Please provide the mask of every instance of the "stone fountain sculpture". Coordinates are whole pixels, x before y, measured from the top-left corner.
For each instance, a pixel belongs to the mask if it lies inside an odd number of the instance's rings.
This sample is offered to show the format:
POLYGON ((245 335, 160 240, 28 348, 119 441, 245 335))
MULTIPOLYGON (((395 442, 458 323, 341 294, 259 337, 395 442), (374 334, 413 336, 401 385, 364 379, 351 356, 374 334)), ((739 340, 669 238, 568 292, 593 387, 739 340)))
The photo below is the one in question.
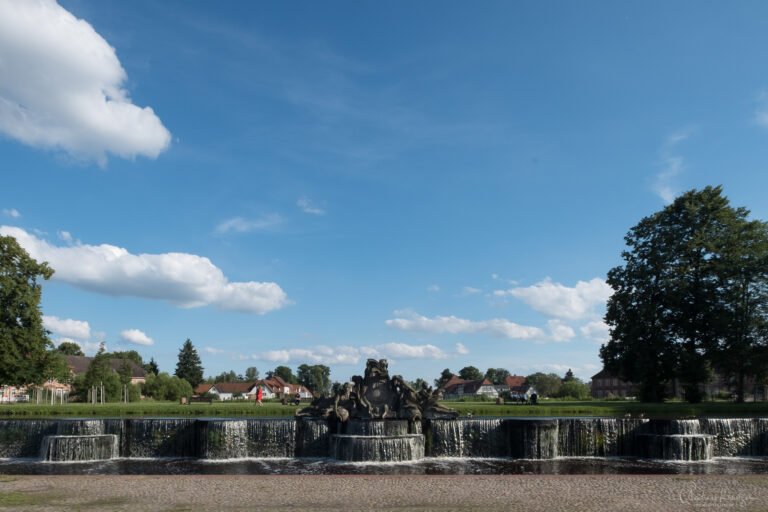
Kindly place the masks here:
POLYGON ((335 396, 329 398, 325 397, 316 399, 307 408, 297 411, 297 416, 310 416, 331 418, 343 423, 351 419, 371 420, 398 419, 419 422, 424 419, 455 419, 459 413, 438 403, 442 397, 441 390, 434 390, 425 384, 417 392, 398 374, 390 378, 388 371, 388 363, 386 359, 367 359, 364 376, 355 375, 335 396))
POLYGON ((334 458, 351 461, 393 461, 414 460, 424 457, 425 446, 422 431, 422 420, 442 419, 455 419, 459 413, 439 404, 441 393, 425 385, 417 392, 399 375, 389 377, 387 360, 368 359, 364 376, 356 376, 332 397, 315 399, 310 406, 297 412, 298 416, 327 419, 332 428, 330 452, 334 458))

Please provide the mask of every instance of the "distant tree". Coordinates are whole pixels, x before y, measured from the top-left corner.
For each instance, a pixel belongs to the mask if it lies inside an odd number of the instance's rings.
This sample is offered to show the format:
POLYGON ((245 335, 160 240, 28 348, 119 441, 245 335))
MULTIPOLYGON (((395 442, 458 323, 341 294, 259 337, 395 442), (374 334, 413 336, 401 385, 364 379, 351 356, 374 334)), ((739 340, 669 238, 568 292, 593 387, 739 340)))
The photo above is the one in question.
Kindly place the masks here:
POLYGON ((424 386, 428 386, 428 382, 421 378, 418 378, 411 382, 410 383, 411 387, 415 390, 419 390, 420 389, 424 386))
POLYGON ((316 396, 328 396, 331 391, 330 368, 324 365, 311 365, 303 364, 298 367, 297 378, 298 382, 310 390, 316 396))
POLYGON ((203 369, 200 358, 190 339, 187 339, 180 350, 178 357, 178 362, 176 367, 175 376, 185 380, 194 388, 203 381, 203 369))
POLYGON ((526 376, 526 383, 534 388, 541 397, 550 397, 557 396, 562 385, 561 378, 557 375, 553 373, 546 374, 539 372, 526 376))
POLYGON ((231 370, 227 372, 222 372, 222 373, 214 377, 207 379, 214 383, 219 383, 238 382, 241 380, 238 376, 234 370, 231 370))
POLYGON ((485 374, 485 378, 492 382, 493 384, 498 385, 504 384, 506 377, 510 376, 510 372, 503 368, 488 368, 485 374))
POLYGON ((156 400, 164 400, 177 401, 182 397, 192 396, 193 388, 186 380, 174 376, 170 376, 168 373, 162 372, 156 375, 152 374, 148 375, 146 381, 142 387, 144 394, 156 400))
POLYGON ((569 368, 564 377, 562 380, 563 384, 564 383, 571 381, 575 379, 574 375, 571 369, 569 368))
POLYGON ((148 373, 152 373, 156 375, 159 374, 159 368, 156 362, 153 357, 152 357, 149 362, 144 365, 144 370, 148 373))
POLYGON ((118 374, 120 378, 121 384, 126 385, 130 384, 133 371, 131 363, 132 361, 126 358, 123 358, 119 367, 118 374))
POLYGON ((102 343, 97 353, 92 359, 82 379, 76 380, 77 395, 84 400, 87 398, 88 392, 96 389, 99 397, 101 397, 101 390, 104 389, 104 401, 118 401, 120 397, 121 384, 120 377, 112 368, 110 364, 110 356, 105 349, 104 343, 102 343))
POLYGON ((279 366, 275 368, 275 369, 268 373, 268 377, 278 376, 284 381, 291 384, 295 384, 298 383, 297 379, 290 368, 285 366, 279 366))
POLYGON ((560 398, 574 398, 580 400, 585 400, 591 397, 591 390, 589 385, 584 383, 579 379, 574 377, 569 380, 563 381, 556 395, 553 395, 560 398))
POLYGON ((0 236, 0 383, 17 386, 43 383, 51 365, 55 364, 54 353, 48 350, 52 345, 44 328, 40 306, 42 288, 37 278, 48 280, 55 272, 44 262, 39 264, 19 245, 15 238, 8 236, 0 236))
POLYGON ((435 386, 436 388, 440 388, 444 386, 453 376, 453 374, 450 369, 446 368, 441 372, 440 378, 434 380, 435 386))
POLYGON ((459 370, 459 378, 466 380, 481 380, 484 378, 483 374, 480 370, 473 366, 468 366, 459 370))
POLYGON ((63 355, 72 356, 85 356, 79 345, 73 342, 65 342, 60 343, 56 349, 59 352, 63 355))
POLYGON ((259 370, 255 367, 248 367, 246 370, 245 374, 245 378, 247 381, 251 381, 258 380, 259 378, 259 370))
POLYGON ((134 350, 130 350, 128 351, 117 351, 109 353, 109 356, 113 359, 127 359, 137 364, 138 366, 143 367, 144 363, 142 356, 138 352, 134 350))

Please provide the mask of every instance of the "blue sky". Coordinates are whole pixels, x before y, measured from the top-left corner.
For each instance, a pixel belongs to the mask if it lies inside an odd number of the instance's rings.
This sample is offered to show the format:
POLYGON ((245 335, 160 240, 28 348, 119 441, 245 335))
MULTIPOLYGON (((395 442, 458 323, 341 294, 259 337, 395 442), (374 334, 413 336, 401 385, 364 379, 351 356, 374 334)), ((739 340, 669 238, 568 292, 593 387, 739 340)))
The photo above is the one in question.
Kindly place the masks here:
POLYGON ((101 340, 112 350, 135 349, 172 373, 181 344, 189 337, 201 353, 206 375, 255 366, 263 373, 278 365, 327 364, 339 382, 362 371, 366 357, 388 357, 391 372, 432 381, 444 369, 504 367, 517 374, 572 370, 586 380, 599 369, 598 347, 608 334, 601 321, 608 293, 606 271, 619 263, 625 233, 633 224, 691 188, 722 184, 731 202, 767 219, 768 73, 761 51, 768 46, 768 6, 763 2, 482 2, 228 2, 214 6, 209 2, 1 1, 0 9, 0 233, 16 236, 33 256, 49 261, 57 273, 44 287, 42 308, 54 341, 75 340, 91 354, 101 340))

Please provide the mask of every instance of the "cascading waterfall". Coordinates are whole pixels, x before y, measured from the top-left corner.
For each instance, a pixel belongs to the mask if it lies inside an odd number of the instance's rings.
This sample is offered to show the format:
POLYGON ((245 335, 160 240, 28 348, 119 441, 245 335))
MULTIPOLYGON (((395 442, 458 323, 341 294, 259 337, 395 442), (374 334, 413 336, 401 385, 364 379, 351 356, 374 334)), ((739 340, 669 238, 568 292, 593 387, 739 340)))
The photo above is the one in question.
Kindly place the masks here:
POLYGON ((373 436, 357 435, 332 435, 332 457, 338 460, 359 462, 363 461, 380 462, 396 462, 417 460, 424 458, 424 436, 420 434, 404 434, 406 435, 383 436, 377 435, 373 436))
POLYGON ((328 455, 331 436, 329 425, 327 420, 320 418, 299 418, 297 421, 297 427, 296 456, 301 457, 325 457, 328 455))
POLYGON ((436 420, 430 421, 431 449, 430 456, 441 457, 503 457, 509 455, 509 441, 503 418, 480 418, 476 419, 436 420))
POLYGON ((181 418, 179 419, 131 419, 125 420, 123 450, 123 455, 127 457, 197 457, 197 449, 195 431, 196 419, 181 418))
POLYGON ((203 435, 199 441, 199 456, 210 459, 229 459, 253 457, 293 457, 295 452, 296 422, 291 419, 249 419, 245 420, 205 420, 200 422, 203 426, 198 431, 198 435, 203 435))
POLYGON ((47 460, 94 460, 118 457, 192 457, 209 459, 295 457, 336 457, 342 460, 413 460, 425 457, 506 457, 526 459, 547 459, 555 457, 636 457, 671 460, 696 461, 717 457, 768 456, 768 418, 656 420, 613 418, 471 418, 426 420, 423 435, 421 425, 403 420, 350 420, 346 425, 333 423, 322 418, 256 419, 132 419, 0 420, 0 458, 43 458, 47 460))
POLYGON ((61 462, 102 460, 116 458, 119 454, 118 436, 111 434, 96 434, 94 435, 52 435, 44 437, 40 450, 40 459, 47 461, 57 461, 61 462))
POLYGON ((633 455, 636 451, 637 440, 636 435, 642 431, 649 420, 639 419, 593 418, 559 418, 558 423, 558 452, 560 456, 579 457, 599 457, 633 455))
POLYGON ((57 420, 0 420, 0 458, 20 458, 37 457, 40 451, 41 444, 45 436, 56 434, 58 422, 57 420))
POLYGON ((768 418, 751 418, 729 419, 709 418, 700 420, 700 426, 701 432, 713 436, 713 455, 717 457, 732 456, 761 456, 768 455, 768 418))

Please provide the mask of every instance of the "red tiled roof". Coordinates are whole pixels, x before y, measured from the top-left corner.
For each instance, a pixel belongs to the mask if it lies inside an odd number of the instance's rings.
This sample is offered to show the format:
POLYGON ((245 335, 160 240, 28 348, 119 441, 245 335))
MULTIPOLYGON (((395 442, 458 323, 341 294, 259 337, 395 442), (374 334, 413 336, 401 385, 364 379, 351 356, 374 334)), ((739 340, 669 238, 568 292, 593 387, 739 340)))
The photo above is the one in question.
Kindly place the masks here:
POLYGON ((246 393, 257 383, 253 382, 224 382, 222 383, 216 383, 213 385, 219 393, 246 393))
POLYGON ((525 386, 526 377, 514 375, 510 375, 505 378, 504 384, 510 388, 515 387, 525 386))
POLYGON ((200 384, 194 389, 194 393, 200 395, 207 393, 213 386, 213 384, 202 383, 204 384, 200 384))

